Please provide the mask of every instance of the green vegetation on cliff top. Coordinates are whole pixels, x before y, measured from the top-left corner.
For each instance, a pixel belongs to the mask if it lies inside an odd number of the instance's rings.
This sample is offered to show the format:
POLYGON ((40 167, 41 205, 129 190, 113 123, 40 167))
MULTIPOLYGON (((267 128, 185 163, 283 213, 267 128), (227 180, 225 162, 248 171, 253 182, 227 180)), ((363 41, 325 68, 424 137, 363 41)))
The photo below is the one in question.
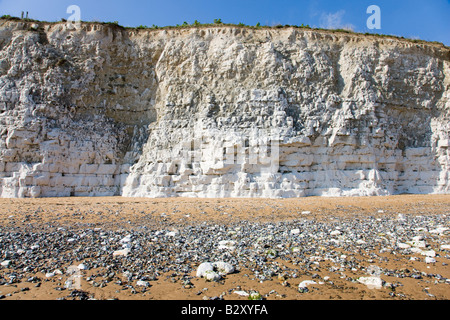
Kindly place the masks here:
MULTIPOLYGON (((410 41, 414 43, 424 43, 441 45, 446 47, 443 43, 435 41, 429 41, 418 39, 412 39, 399 36, 374 33, 361 33, 346 29, 335 29, 313 28, 308 25, 300 24, 302 25, 283 25, 279 24, 274 26, 262 25, 258 22, 255 26, 245 24, 241 22, 237 24, 229 23, 225 23, 220 19, 214 19, 213 23, 201 23, 196 20, 190 24, 186 21, 181 24, 178 24, 174 26, 158 26, 154 24, 152 26, 140 25, 136 27, 124 27, 120 25, 118 21, 109 22, 91 21, 82 21, 82 23, 89 24, 98 24, 109 25, 125 29, 147 30, 168 29, 194 28, 199 27, 211 27, 224 26, 239 27, 253 29, 274 29, 293 28, 315 30, 321 31, 338 32, 350 34, 372 36, 390 38, 401 39, 410 41)), ((54 22, 42 21, 26 18, 22 19, 17 17, 13 17, 9 15, 2 15, 0 19, 29 22, 40 23, 64 23, 68 21, 64 19, 60 21, 54 22)))

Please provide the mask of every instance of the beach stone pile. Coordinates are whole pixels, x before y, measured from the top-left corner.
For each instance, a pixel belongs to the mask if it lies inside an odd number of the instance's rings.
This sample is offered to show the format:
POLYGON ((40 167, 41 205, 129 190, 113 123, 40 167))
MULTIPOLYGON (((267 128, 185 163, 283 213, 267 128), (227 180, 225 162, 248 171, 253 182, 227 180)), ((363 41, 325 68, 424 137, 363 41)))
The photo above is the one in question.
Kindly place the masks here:
POLYGON ((225 283, 232 274, 239 274, 256 283, 270 282, 276 287, 279 281, 283 286, 296 286, 299 296, 334 284, 335 278, 353 285, 364 284, 368 289, 389 290, 391 297, 407 298, 409 294, 401 291, 402 279, 415 279, 419 282, 426 282, 427 286, 440 285, 450 285, 449 275, 426 272, 430 266, 447 266, 450 258, 450 220, 446 214, 430 215, 366 216, 358 218, 328 217, 322 220, 311 218, 302 218, 270 223, 253 221, 221 223, 204 222, 195 224, 185 224, 175 229, 172 224, 144 225, 128 227, 116 224, 114 228, 95 228, 78 224, 71 227, 43 223, 42 228, 14 225, 0 227, 0 287, 26 282, 31 288, 58 276, 70 280, 61 290, 70 289, 75 275, 81 277, 94 287, 101 288, 113 283, 126 286, 134 293, 149 290, 156 280, 162 277, 180 279, 184 287, 191 288, 193 279, 204 278, 208 281, 225 283), (413 262, 418 268, 405 268, 407 262, 413 262), (388 263, 397 267, 387 267, 388 263))

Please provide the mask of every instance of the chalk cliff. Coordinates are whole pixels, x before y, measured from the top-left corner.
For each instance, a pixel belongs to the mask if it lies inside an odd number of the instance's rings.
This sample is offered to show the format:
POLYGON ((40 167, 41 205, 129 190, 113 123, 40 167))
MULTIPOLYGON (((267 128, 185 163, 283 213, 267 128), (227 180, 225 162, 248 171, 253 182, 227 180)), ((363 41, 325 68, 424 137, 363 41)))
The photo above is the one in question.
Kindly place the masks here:
POLYGON ((114 25, 86 23, 74 30, 65 24, 0 20, 0 197, 85 196, 122 196, 275 197, 370 195, 383 195, 401 193, 450 193, 449 155, 450 127, 450 49, 440 44, 410 41, 403 39, 294 28, 253 29, 228 26, 150 30, 125 29, 114 25))

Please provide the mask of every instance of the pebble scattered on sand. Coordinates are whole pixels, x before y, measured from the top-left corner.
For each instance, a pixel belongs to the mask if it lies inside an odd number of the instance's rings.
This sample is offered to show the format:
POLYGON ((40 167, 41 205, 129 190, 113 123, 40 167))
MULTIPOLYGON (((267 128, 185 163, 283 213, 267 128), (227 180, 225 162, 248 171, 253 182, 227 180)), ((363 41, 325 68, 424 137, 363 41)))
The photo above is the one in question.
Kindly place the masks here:
MULTIPOLYGON (((191 280, 195 277, 203 277, 210 281, 221 281, 231 274, 244 270, 249 278, 259 282, 278 280, 284 286, 289 286, 292 279, 297 279, 299 293, 307 293, 312 286, 316 291, 325 284, 331 284, 330 276, 334 274, 353 285, 357 283, 365 284, 370 289, 379 289, 388 284, 395 297, 395 286, 382 280, 382 276, 393 276, 399 279, 407 277, 418 279, 426 278, 430 286, 434 284, 450 284, 450 280, 439 274, 426 273, 403 268, 389 269, 375 266, 391 259, 419 262, 426 266, 432 264, 448 265, 450 256, 450 222, 448 216, 436 214, 428 216, 400 215, 381 217, 366 216, 356 219, 332 217, 324 221, 315 220, 307 210, 300 219, 280 222, 263 223, 253 222, 233 222, 225 224, 203 222, 197 224, 178 226, 176 231, 169 225, 156 228, 144 226, 128 229, 123 228, 107 229, 84 226, 58 228, 48 225, 44 228, 31 228, 8 225, 0 227, 0 286, 23 282, 38 283, 56 276, 66 275, 73 263, 82 274, 91 269, 99 270, 99 276, 87 280, 99 287, 110 282, 135 284, 128 288, 136 293, 137 288, 150 288, 152 282, 162 274, 172 273, 175 283, 181 276, 183 288, 192 288, 191 280), (285 266, 280 261, 288 262, 292 267, 285 266), (45 278, 36 277, 37 272, 43 274, 45 278), (360 277, 348 275, 360 272, 360 277)), ((234 294, 256 299, 260 297, 259 293, 234 290, 234 294)), ((74 297, 86 297, 85 293, 76 292, 74 297)))

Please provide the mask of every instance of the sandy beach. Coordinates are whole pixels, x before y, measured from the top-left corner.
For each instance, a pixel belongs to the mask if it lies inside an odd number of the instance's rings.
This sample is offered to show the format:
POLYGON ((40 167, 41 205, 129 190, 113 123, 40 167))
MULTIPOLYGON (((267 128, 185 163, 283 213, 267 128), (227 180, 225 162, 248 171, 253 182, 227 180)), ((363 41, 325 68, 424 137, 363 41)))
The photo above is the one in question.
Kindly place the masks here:
POLYGON ((252 292, 267 300, 429 300, 450 298, 450 248, 450 195, 400 195, 383 197, 266 199, 126 198, 120 197, 76 198, 0 199, 0 298, 7 300, 105 299, 134 300, 205 300, 209 299, 248 300, 252 292), (195 274, 201 262, 226 261, 234 265, 234 272, 221 275, 220 280, 209 281, 195 274), (75 279, 70 267, 77 267, 78 287, 70 286, 69 280, 75 279), (234 248, 218 249, 219 241, 229 241, 234 248), (126 247, 130 253, 122 256, 113 253, 126 247), (364 282, 365 277, 380 281, 373 286, 364 282))

